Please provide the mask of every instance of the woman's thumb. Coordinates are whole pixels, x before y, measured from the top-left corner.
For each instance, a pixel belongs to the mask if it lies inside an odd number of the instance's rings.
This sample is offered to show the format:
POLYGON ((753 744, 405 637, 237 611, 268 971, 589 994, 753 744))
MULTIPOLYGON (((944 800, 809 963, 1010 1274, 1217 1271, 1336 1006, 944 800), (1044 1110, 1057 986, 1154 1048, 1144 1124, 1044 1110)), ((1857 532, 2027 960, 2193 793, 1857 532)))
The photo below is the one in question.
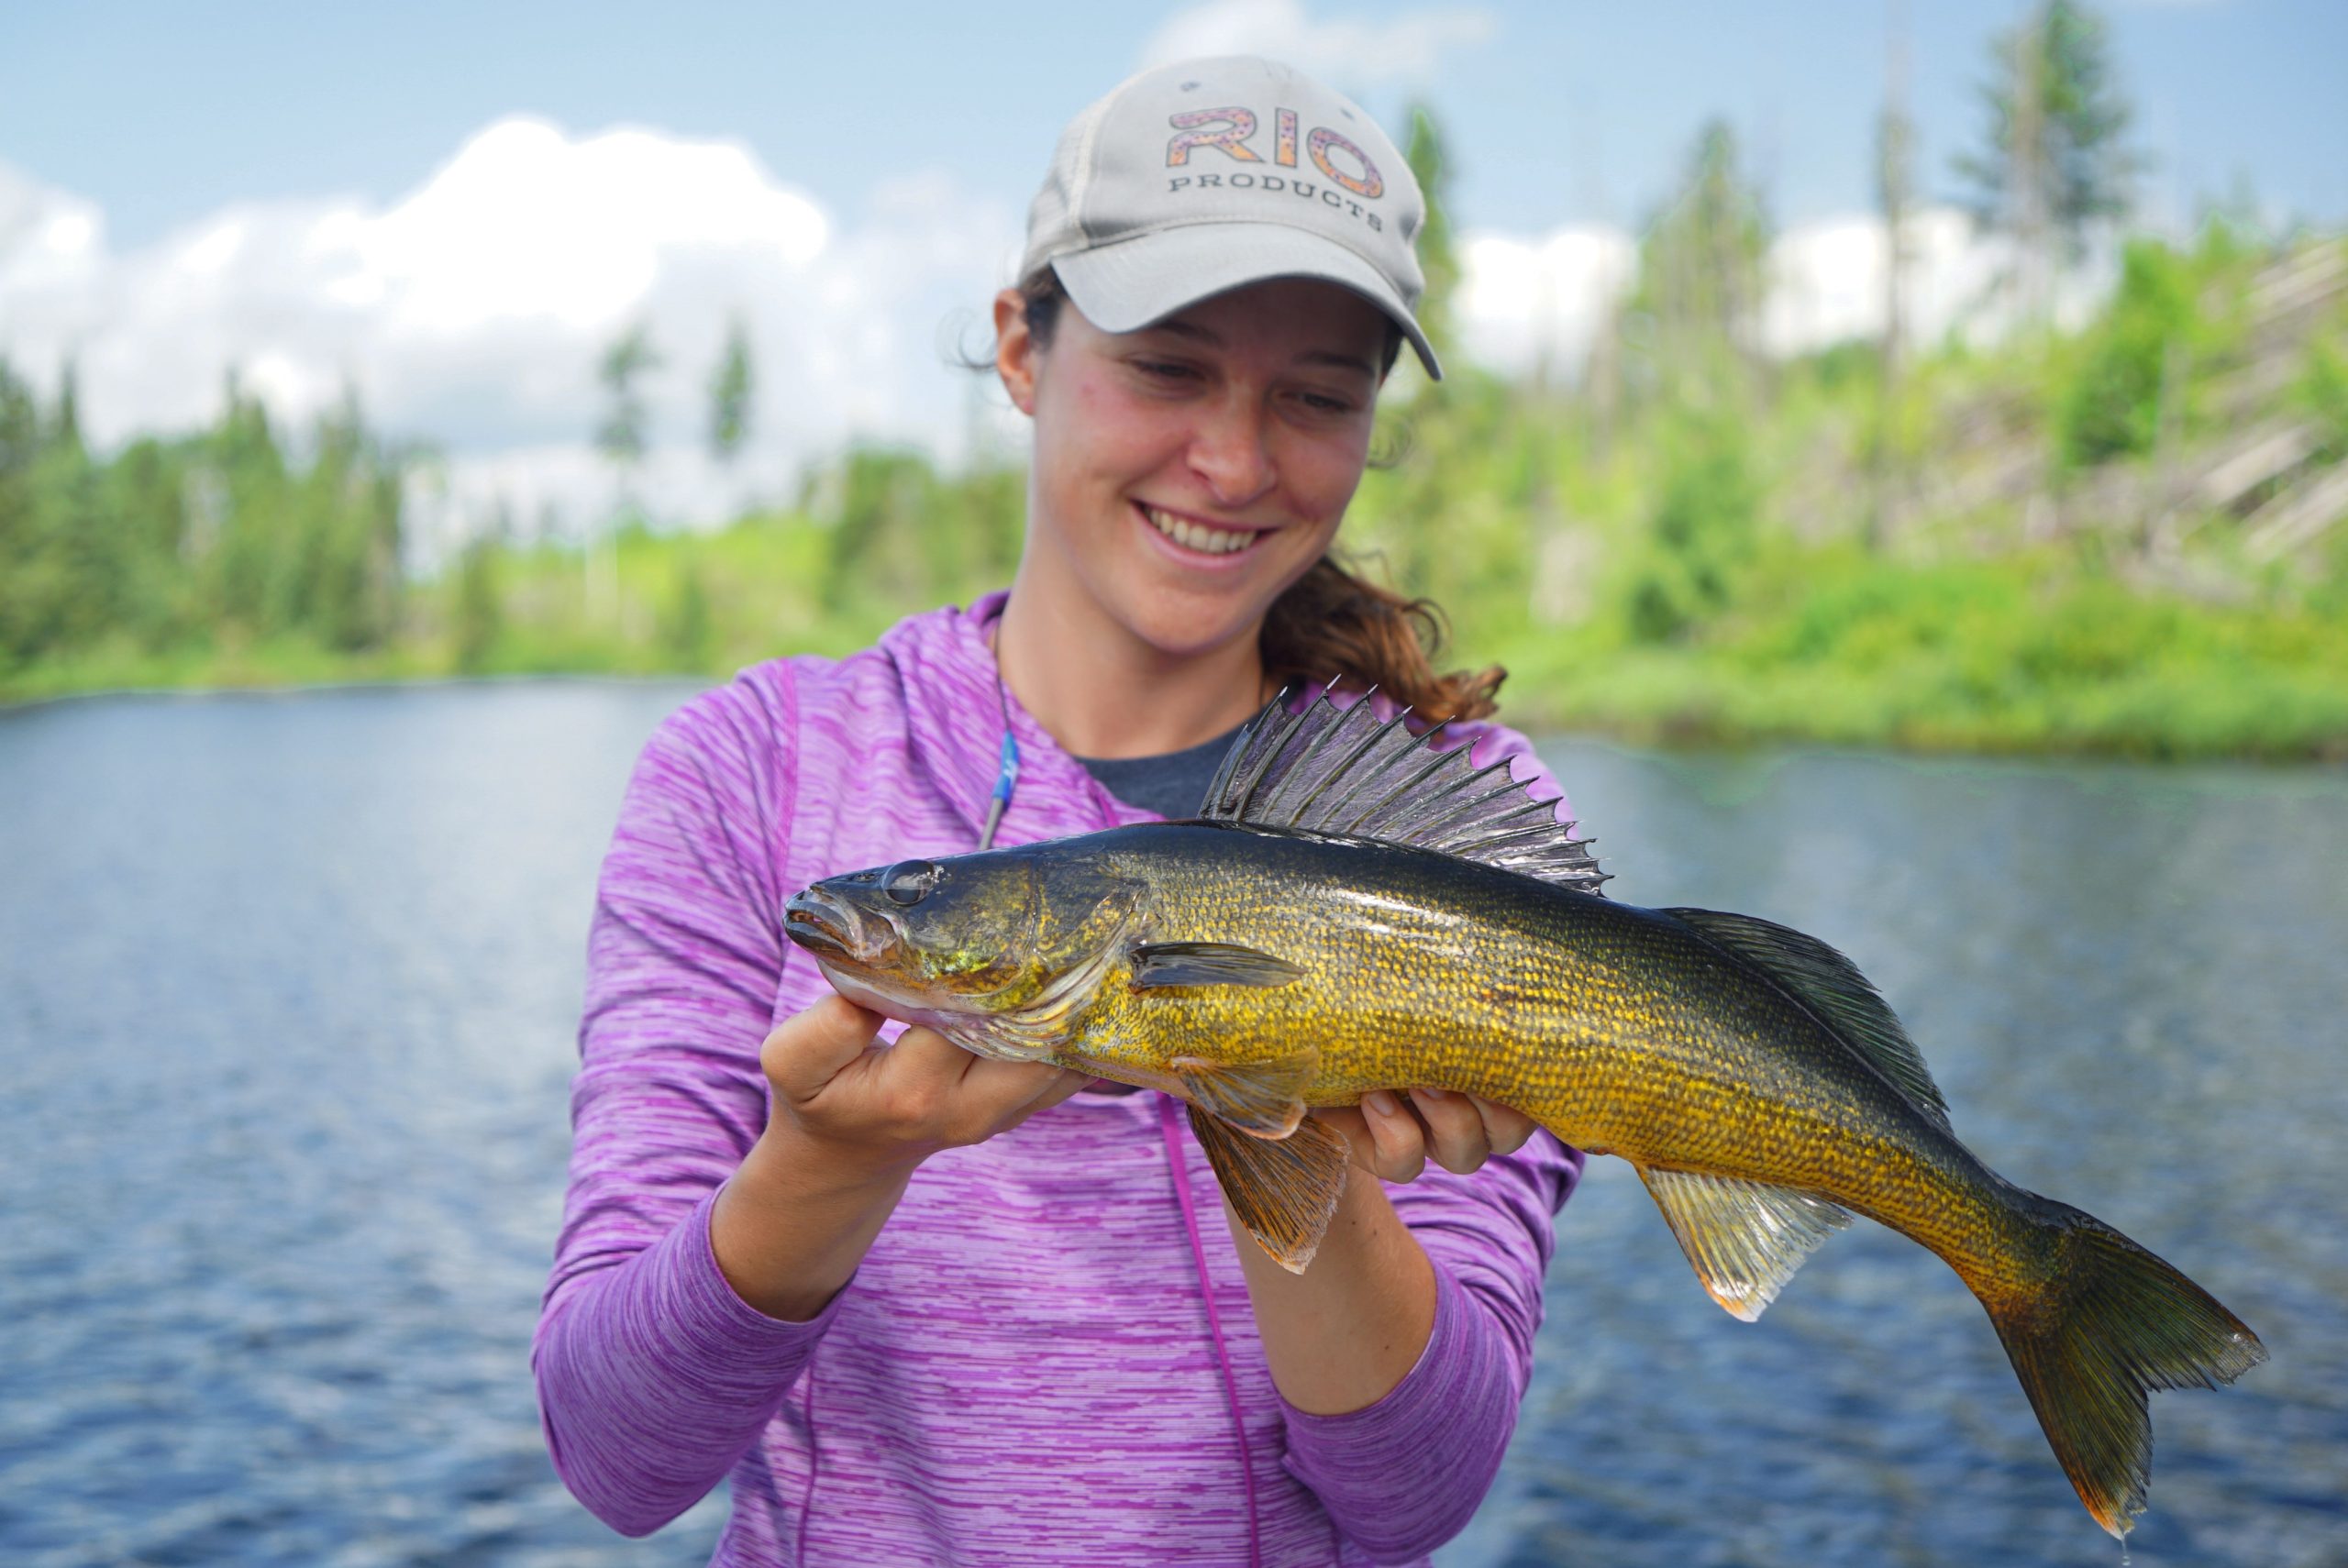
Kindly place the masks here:
POLYGON ((835 993, 777 1024, 760 1046, 761 1067, 777 1092, 799 1103, 815 1096, 843 1069, 870 1047, 883 1021, 880 1014, 861 1008, 835 993))

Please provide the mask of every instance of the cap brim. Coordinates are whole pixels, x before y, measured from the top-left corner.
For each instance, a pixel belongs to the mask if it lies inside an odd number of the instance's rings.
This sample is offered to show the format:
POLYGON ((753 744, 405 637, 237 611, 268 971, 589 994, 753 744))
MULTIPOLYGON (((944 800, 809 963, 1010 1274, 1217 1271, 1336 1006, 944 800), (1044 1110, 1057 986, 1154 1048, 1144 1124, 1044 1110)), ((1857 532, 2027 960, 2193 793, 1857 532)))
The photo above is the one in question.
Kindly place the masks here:
POLYGON ((1311 278, 1335 283, 1365 297, 1390 318, 1408 339, 1431 379, 1442 379, 1440 364, 1415 318, 1378 269, 1339 244, 1287 225, 1226 222, 1180 226, 1056 258, 1050 262, 1069 296, 1088 320, 1105 332, 1134 331, 1202 300, 1240 286, 1277 278, 1311 278))

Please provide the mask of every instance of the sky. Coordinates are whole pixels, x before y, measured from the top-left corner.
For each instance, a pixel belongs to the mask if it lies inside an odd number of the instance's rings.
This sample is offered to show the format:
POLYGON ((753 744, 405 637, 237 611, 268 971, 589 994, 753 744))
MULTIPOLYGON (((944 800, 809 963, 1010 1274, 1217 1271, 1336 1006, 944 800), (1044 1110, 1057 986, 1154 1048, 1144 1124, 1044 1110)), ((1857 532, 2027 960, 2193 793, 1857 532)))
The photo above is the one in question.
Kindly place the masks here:
MULTIPOLYGON (((610 485, 590 449, 595 351, 640 319, 661 347, 648 490, 681 520, 712 520, 853 436, 918 440, 951 458, 1007 431, 979 380, 947 368, 1015 258, 1026 206, 1062 124, 1135 69, 1167 59, 1243 49, 1290 60, 1350 94, 1398 134, 1405 104, 1432 103, 1448 133, 1454 221, 1466 236, 1465 351, 1508 371, 1572 363, 1707 117, 1726 116, 1743 138, 1780 230, 1768 333, 1789 348, 1867 329, 1883 263, 1871 210, 1873 131, 1894 19, 1902 33, 1926 200, 1953 199, 1952 156, 1978 139, 1988 38, 2021 17, 2019 1, 1808 0, 1803 4, 1324 4, 1320 0, 1212 0, 1186 6, 605 4, 79 4, 0 3, 0 355, 44 386, 72 357, 94 438, 195 427, 216 412, 227 367, 297 425, 354 384, 377 422, 442 448, 448 508, 472 514, 495 497, 583 514, 610 485), (757 436, 745 461, 722 473, 700 451, 702 386, 728 318, 748 320, 765 372, 757 436)), ((2164 226, 2246 178, 2269 214, 2348 223, 2348 6, 2338 0, 2113 0, 2102 6, 2152 171, 2140 194, 2148 221, 2164 226)), ((1923 219, 1918 279, 1930 330, 1961 316, 1997 261, 1948 210, 1923 219)))

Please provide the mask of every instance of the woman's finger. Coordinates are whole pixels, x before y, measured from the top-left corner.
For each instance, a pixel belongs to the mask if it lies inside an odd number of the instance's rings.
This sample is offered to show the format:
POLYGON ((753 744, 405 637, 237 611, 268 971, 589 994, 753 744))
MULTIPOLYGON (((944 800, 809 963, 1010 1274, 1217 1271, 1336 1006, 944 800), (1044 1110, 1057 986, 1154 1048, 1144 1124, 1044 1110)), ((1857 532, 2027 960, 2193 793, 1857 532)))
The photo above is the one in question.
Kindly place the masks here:
POLYGON ((1424 1170, 1426 1152, 1424 1133, 1417 1116, 1389 1091, 1378 1090, 1364 1096, 1361 1109, 1374 1145, 1373 1167, 1381 1179, 1400 1183, 1412 1182, 1424 1170))
POLYGON ((1436 1165, 1455 1174, 1470 1174, 1480 1166, 1493 1150, 1485 1121, 1472 1098, 1431 1088, 1417 1088, 1410 1090, 1412 1101, 1427 1130, 1426 1150, 1436 1165))
POLYGON ((1007 1131, 1021 1124, 1036 1114, 1055 1107, 1090 1085, 1093 1080, 1090 1075, 1080 1071, 1052 1068, 1044 1088, 1017 1108, 1008 1120, 1002 1122, 995 1131, 1007 1131))
POLYGON ((974 1057, 962 1074, 956 1098, 957 1105, 972 1115, 995 1119, 1043 1107, 1036 1102, 1056 1094, 1062 1099, 1091 1081, 1089 1075, 1074 1074, 1047 1063, 1004 1061, 974 1057), (1066 1079, 1074 1078, 1075 1088, 1067 1088, 1066 1079))
POLYGON ((1469 1097, 1484 1125, 1490 1153, 1499 1155, 1513 1154, 1527 1143, 1539 1125, 1531 1116, 1521 1110, 1477 1097, 1469 1097))

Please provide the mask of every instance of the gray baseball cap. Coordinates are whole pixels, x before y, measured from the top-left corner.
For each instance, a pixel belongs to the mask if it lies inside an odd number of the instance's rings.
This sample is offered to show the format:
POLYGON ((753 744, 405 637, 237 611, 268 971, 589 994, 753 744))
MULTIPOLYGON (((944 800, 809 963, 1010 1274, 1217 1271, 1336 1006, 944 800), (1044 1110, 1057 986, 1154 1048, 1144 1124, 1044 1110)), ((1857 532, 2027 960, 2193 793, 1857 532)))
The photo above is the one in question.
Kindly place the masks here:
POLYGON ((1019 277, 1024 285, 1048 265, 1084 316, 1105 332, 1133 331, 1190 304, 1244 284, 1274 278, 1315 277, 1349 288, 1381 308, 1407 337, 1431 378, 1441 379, 1440 365, 1412 312, 1425 285, 1412 246, 1425 215, 1422 193, 1405 159, 1365 111, 1293 68, 1254 56, 1234 56, 1184 61, 1138 73, 1081 112, 1061 135, 1048 175, 1033 203, 1019 277))

